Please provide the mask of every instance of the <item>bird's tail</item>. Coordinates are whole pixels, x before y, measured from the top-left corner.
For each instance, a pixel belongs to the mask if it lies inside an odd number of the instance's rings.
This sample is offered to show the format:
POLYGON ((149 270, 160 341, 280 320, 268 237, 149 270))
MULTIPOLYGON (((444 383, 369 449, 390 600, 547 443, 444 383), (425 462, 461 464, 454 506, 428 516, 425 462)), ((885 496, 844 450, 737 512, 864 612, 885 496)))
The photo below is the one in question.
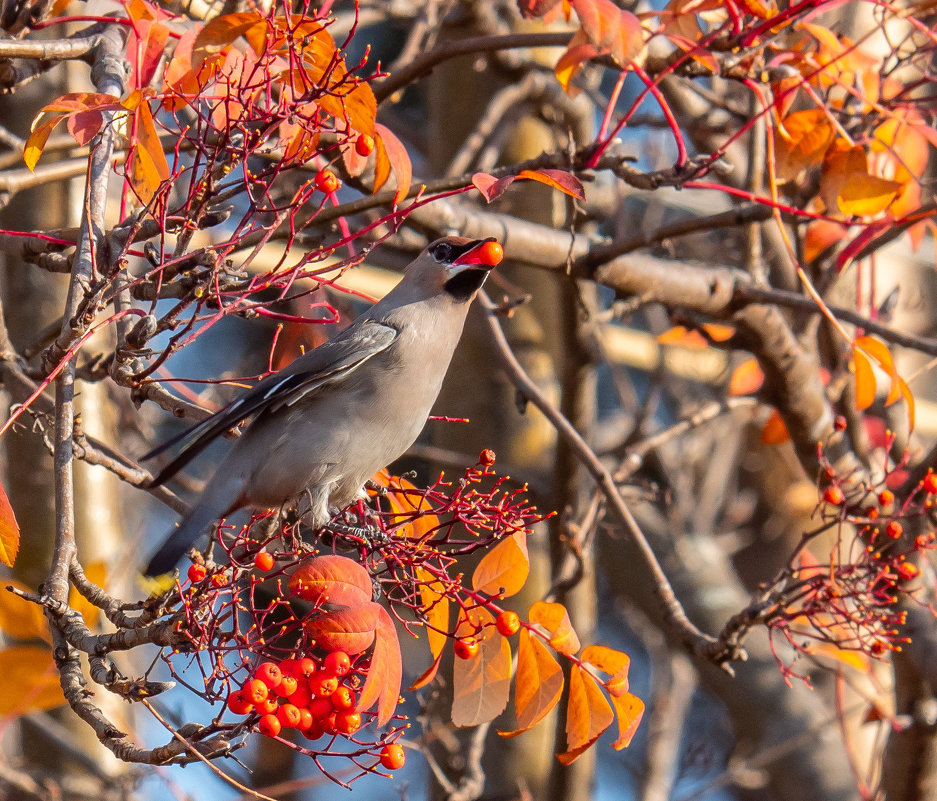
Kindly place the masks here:
POLYGON ((151 558, 144 571, 144 576, 150 578, 164 575, 172 571, 182 557, 196 542, 214 521, 226 514, 230 507, 227 503, 211 503, 212 495, 206 492, 193 509, 188 513, 151 558))

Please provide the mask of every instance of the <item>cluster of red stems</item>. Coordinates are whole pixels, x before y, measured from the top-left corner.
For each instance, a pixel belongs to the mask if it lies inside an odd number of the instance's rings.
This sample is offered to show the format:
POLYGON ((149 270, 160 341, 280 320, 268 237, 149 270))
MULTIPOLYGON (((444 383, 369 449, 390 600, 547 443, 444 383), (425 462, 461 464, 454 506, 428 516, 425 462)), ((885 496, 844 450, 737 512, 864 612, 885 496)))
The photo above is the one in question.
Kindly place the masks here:
MULTIPOLYGON (((793 655, 828 656, 856 665, 856 659, 880 658, 890 652, 899 652, 908 639, 902 632, 908 613, 900 607, 905 599, 917 603, 915 581, 920 575, 918 564, 926 552, 937 548, 937 533, 928 526, 927 516, 937 502, 937 474, 929 471, 898 506, 894 490, 907 480, 907 454, 901 462, 888 468, 877 483, 858 485, 847 476, 840 476, 820 451, 825 486, 821 493, 822 526, 805 534, 790 564, 765 591, 769 611, 762 616, 772 636, 778 634, 793 650, 793 655), (832 530, 834 534, 825 564, 809 554, 807 546, 832 530)), ((807 678, 791 669, 792 660, 774 651, 785 677, 807 678)), ((893 442, 889 437, 886 452, 893 442)))

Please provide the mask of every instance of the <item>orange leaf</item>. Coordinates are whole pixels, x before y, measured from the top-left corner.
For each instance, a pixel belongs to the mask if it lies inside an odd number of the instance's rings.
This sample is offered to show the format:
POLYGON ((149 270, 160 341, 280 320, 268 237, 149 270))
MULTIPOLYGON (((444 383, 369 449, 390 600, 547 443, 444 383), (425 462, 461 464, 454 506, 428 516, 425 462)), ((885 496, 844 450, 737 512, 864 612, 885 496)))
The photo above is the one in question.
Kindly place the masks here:
POLYGON ((836 197, 839 210, 846 214, 856 216, 869 216, 881 213, 891 204, 903 184, 865 173, 851 175, 836 197))
POLYGON ((53 661, 51 649, 45 647, 27 646, 17 646, 0 649, 0 675, 4 676, 5 681, 0 688, 0 716, 16 716, 38 711, 53 709, 66 703, 59 681, 59 677, 53 661))
POLYGON ((870 674, 871 666, 869 658, 865 655, 856 651, 841 649, 830 643, 820 643, 809 644, 805 651, 815 656, 826 657, 862 673, 870 674))
POLYGON ((604 684, 611 696, 622 696, 628 691, 628 674, 631 660, 627 654, 601 645, 590 645, 585 648, 581 655, 582 660, 589 663, 605 673, 609 674, 611 678, 604 684))
POLYGON ((398 702, 402 677, 402 663, 399 643, 394 622, 386 610, 378 604, 372 602, 366 606, 372 610, 376 620, 375 643, 366 679, 356 706, 356 711, 366 711, 377 701, 377 727, 384 726, 393 716, 398 702))
POLYGON ((550 634, 549 645, 558 652, 567 655, 575 654, 580 648, 580 641, 573 628, 566 609, 562 604, 537 601, 531 607, 529 613, 529 622, 541 625, 550 634))
POLYGON ((493 626, 494 619, 490 612, 481 607, 469 611, 456 632, 476 632, 481 641, 478 653, 471 659, 455 659, 453 675, 453 690, 452 721, 457 726, 477 726, 491 721, 504 710, 509 696, 511 672, 511 655, 509 643, 493 626))
POLYGON ((555 706, 561 697, 564 684, 562 669, 555 659, 538 638, 532 637, 526 629, 522 629, 519 638, 517 667, 515 679, 515 705, 518 728, 511 731, 499 731, 500 736, 514 737, 538 724, 555 706))
POLYGON ((876 392, 876 382, 873 369, 867 357, 859 350, 853 347, 853 359, 855 374, 855 385, 856 405, 857 409, 862 410, 869 408, 874 401, 876 392))
POLYGON ((136 108, 135 112, 137 120, 136 143, 131 168, 131 180, 142 202, 147 205, 158 191, 163 182, 168 180, 170 175, 167 161, 154 122, 148 102, 144 99, 136 108))
POLYGON ((242 35, 259 56, 265 49, 268 26, 264 17, 257 12, 240 12, 217 16, 207 23, 198 33, 192 46, 192 66, 196 69, 209 58, 219 53, 242 35))
POLYGON ((620 8, 610 0, 570 0, 580 20, 583 30, 593 44, 601 50, 608 53, 621 67, 626 67, 639 56, 644 47, 643 31, 639 19, 633 14, 620 8))
POLYGON ((711 341, 716 342, 726 342, 736 335, 736 329, 732 326, 713 323, 702 323, 700 327, 706 334, 711 341))
POLYGON ((374 124, 376 143, 381 142, 377 152, 383 151, 390 167, 393 171, 397 182, 397 187, 394 198, 394 204, 400 203, 409 193, 412 176, 412 165, 406 149, 394 133, 381 124, 374 124))
POLYGON ((480 560, 473 574, 472 585, 475 590, 493 596, 510 597, 522 589, 528 576, 530 567, 525 532, 520 531, 505 538, 480 560))
POLYGON ((394 514, 392 526, 397 529, 395 535, 418 540, 435 531, 440 525, 439 516, 429 513, 430 506, 426 498, 412 483, 398 476, 392 476, 385 470, 375 476, 374 480, 387 488, 386 500, 394 514))
POLYGON ((772 413, 762 429, 761 436, 761 440, 763 444, 782 444, 790 440, 790 435, 784 422, 777 410, 772 410, 772 413))
POLYGON ((602 55, 602 51, 589 41, 585 33, 581 29, 574 34, 565 52, 561 55, 554 68, 556 78, 566 93, 574 97, 581 91, 571 83, 583 64, 590 60, 602 55))
POLYGON ((610 726, 614 719, 613 711, 598 685, 592 677, 578 665, 574 664, 571 669, 569 698, 567 710, 566 729, 568 751, 557 756, 562 764, 569 765, 594 743, 605 730, 610 726))
POLYGON ((900 376, 896 379, 901 396, 904 398, 908 406, 909 427, 913 431, 915 424, 915 400, 908 384, 900 376))
POLYGON ((290 592, 310 602, 339 604, 346 606, 352 606, 369 603, 372 598, 372 585, 370 573, 359 563, 349 558, 335 555, 321 555, 304 560, 295 570, 289 580, 290 592))
POLYGON ((518 173, 517 178, 538 181, 575 198, 585 200, 584 190, 582 184, 576 176, 563 170, 551 169, 532 170, 524 169, 518 173))
POLYGON ((728 396, 733 397, 748 395, 759 390, 763 384, 765 376, 756 359, 750 357, 738 365, 731 374, 728 385, 728 396))
POLYGON ((616 750, 620 750, 629 746, 644 714, 645 706, 642 700, 632 694, 628 693, 620 697, 611 696, 611 702, 615 709, 617 715, 619 736, 611 745, 616 750))
POLYGON ((426 616, 427 628, 427 638, 432 656, 437 660, 448 639, 447 634, 449 630, 449 600, 440 581, 433 578, 432 574, 423 567, 417 566, 415 570, 416 577, 420 583, 421 607, 420 612, 426 616))
POLYGON ((791 113, 778 122, 775 143, 778 179, 790 180, 797 176, 802 170, 819 163, 834 137, 834 130, 825 109, 808 109, 791 113))
POLYGON ((854 341, 855 348, 860 348, 873 358, 889 376, 891 380, 888 396, 885 401, 886 406, 896 402, 901 395, 901 390, 898 383, 899 376, 890 351, 884 343, 870 336, 861 336, 854 341))
POLYGON ((807 262, 812 262, 822 253, 842 240, 846 233, 846 227, 841 223, 828 220, 817 220, 812 222, 807 226, 804 241, 804 257, 807 262))
MULTIPOLYGON (((8 591, 0 591, 0 632, 10 637, 21 640, 41 639, 51 643, 51 635, 42 607, 8 591)), ((4 586, 11 586, 22 591, 30 592, 29 588, 15 580, 5 579, 3 582, 4 586)))
POLYGON ((12 568, 18 552, 20 541, 20 530, 6 492, 0 483, 0 562, 12 568))
POLYGON ((305 631, 315 642, 318 647, 328 651, 342 650, 352 656, 368 649, 375 640, 375 634, 380 612, 384 611, 380 605, 370 601, 364 604, 322 614, 304 624, 305 631))
POLYGON ((694 329, 689 330, 684 326, 674 326, 656 337, 658 344, 701 349, 708 347, 709 344, 705 338, 699 331, 694 329))
POLYGON ((435 678, 442 660, 442 654, 438 654, 435 658, 430 667, 419 676, 407 690, 411 691, 419 689, 427 685, 435 678))

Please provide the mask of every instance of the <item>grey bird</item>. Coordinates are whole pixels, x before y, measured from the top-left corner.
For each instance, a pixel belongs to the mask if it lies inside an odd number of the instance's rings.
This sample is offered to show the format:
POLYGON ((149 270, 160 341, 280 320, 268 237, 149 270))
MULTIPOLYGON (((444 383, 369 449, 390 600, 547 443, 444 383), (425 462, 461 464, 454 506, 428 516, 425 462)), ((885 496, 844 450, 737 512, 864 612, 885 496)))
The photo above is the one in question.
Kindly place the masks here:
POLYGON ((150 483, 157 487, 175 474, 217 437, 250 417, 254 418, 207 484, 201 496, 149 562, 144 573, 152 577, 168 573, 212 522, 242 508, 274 508, 305 492, 310 500, 309 523, 316 529, 328 523, 334 512, 361 498, 363 485, 380 469, 401 455, 417 438, 438 395, 473 299, 502 255, 501 247, 493 238, 477 240, 448 236, 429 245, 407 268, 401 281, 384 297, 339 334, 265 379, 223 409, 145 456, 145 460, 181 442, 181 451, 150 483))

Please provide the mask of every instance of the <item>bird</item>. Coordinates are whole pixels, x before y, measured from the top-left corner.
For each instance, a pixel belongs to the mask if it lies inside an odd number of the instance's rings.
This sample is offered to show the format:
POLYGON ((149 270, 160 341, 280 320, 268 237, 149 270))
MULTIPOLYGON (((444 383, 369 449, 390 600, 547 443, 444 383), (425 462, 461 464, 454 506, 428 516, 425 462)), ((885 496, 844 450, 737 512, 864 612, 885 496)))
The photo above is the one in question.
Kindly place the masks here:
POLYGON ((169 573, 212 523, 242 508, 275 508, 307 492, 310 509, 306 516, 314 530, 322 528, 341 509, 363 497, 363 486, 375 473, 405 452, 419 435, 439 393, 471 304, 492 269, 503 259, 503 249, 495 238, 473 239, 449 235, 430 244, 406 268, 402 279, 391 291, 338 334, 263 380, 219 411, 143 456, 146 461, 182 442, 180 452, 149 483, 156 488, 172 477, 216 438, 251 417, 249 424, 207 483, 199 498, 148 562, 143 575, 155 578, 169 573))

